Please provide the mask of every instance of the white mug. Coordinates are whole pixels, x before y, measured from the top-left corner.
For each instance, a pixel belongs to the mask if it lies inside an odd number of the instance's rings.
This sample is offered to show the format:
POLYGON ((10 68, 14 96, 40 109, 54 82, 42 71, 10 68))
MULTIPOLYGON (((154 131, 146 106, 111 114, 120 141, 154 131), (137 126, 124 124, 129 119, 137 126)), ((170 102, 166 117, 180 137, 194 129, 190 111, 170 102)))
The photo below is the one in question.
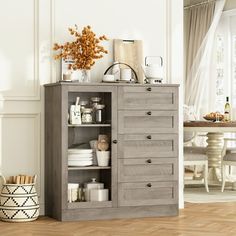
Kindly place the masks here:
POLYGON ((132 72, 130 68, 122 68, 121 71, 121 80, 130 81, 132 78, 132 72))

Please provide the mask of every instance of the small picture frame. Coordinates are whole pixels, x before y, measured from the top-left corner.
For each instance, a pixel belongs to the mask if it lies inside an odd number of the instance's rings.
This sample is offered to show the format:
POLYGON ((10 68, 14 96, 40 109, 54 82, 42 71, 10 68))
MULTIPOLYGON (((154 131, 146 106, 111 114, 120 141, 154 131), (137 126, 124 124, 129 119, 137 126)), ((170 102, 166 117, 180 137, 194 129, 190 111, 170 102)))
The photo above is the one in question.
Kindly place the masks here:
POLYGON ((74 63, 74 61, 70 59, 62 59, 61 62, 61 80, 64 81, 80 81, 81 77, 81 72, 82 71, 78 70, 69 69, 71 64, 72 66, 74 63))

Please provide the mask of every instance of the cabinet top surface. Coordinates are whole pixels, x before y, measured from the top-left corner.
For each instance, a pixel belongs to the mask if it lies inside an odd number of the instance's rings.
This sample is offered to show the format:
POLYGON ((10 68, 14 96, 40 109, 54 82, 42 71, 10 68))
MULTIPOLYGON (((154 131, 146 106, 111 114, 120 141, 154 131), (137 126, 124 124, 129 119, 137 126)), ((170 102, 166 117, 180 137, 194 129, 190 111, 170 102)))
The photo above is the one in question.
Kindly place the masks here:
POLYGON ((104 82, 96 83, 87 83, 69 82, 58 82, 56 83, 52 83, 43 85, 46 87, 51 86, 125 86, 142 87, 142 86, 149 87, 179 87, 179 84, 143 84, 125 83, 102 83, 104 82))

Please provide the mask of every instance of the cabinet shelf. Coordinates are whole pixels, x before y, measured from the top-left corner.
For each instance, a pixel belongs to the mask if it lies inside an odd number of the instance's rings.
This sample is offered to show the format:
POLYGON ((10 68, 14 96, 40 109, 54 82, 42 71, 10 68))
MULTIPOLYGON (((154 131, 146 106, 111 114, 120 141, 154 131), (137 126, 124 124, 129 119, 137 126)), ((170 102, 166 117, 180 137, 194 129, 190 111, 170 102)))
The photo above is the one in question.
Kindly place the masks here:
POLYGON ((73 128, 80 127, 111 127, 111 124, 86 124, 76 125, 68 124, 68 127, 75 127, 73 128))
POLYGON ((93 202, 78 202, 68 203, 68 209, 72 209, 85 208, 97 208, 112 207, 112 201, 101 201, 97 202, 95 201, 93 202))
POLYGON ((89 166, 85 167, 68 167, 68 170, 98 170, 107 169, 111 169, 111 167, 109 166, 104 167, 100 166, 89 166))

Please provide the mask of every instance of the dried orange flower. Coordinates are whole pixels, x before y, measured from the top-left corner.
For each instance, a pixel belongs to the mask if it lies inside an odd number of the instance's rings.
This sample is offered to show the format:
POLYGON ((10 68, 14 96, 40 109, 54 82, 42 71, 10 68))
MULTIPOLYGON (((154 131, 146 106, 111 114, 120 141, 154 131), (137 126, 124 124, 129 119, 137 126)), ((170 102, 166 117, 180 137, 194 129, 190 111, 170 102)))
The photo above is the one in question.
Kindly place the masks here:
POLYGON ((70 69, 76 70, 79 69, 91 69, 91 67, 95 64, 95 60, 103 57, 103 54, 107 54, 109 52, 103 48, 100 44, 101 41, 108 40, 106 36, 104 35, 101 36, 97 38, 95 33, 92 30, 90 26, 88 26, 84 27, 81 33, 78 30, 77 24, 76 26, 75 24, 75 28, 68 28, 69 32, 73 37, 74 35, 75 40, 71 42, 66 42, 65 44, 61 45, 57 43, 54 44, 53 50, 57 51, 59 49, 59 53, 53 58, 58 59, 70 59, 74 61, 74 65, 70 65, 70 69))

